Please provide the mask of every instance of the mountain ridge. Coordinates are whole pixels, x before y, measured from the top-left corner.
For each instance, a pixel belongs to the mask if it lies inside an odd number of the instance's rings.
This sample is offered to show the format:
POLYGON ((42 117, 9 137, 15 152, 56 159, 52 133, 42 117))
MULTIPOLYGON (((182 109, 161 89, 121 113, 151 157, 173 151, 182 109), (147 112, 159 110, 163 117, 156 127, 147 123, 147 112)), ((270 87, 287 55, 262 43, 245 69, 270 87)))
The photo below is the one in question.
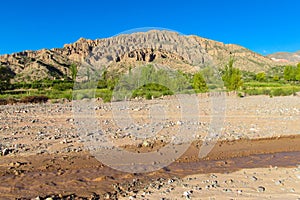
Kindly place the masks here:
POLYGON ((266 56, 277 62, 286 63, 291 63, 289 62, 295 63, 300 62, 300 49, 299 51, 293 52, 278 52, 271 54, 270 54, 266 56))
POLYGON ((0 65, 7 67, 16 74, 13 79, 15 82, 45 79, 63 79, 71 77, 70 66, 74 63, 78 65, 95 49, 105 52, 114 47, 116 51, 124 54, 122 55, 117 55, 113 58, 114 66, 109 68, 121 72, 125 72, 130 65, 138 65, 142 63, 158 63, 168 65, 185 72, 194 73, 200 69, 192 65, 193 60, 197 59, 201 61, 200 66, 209 66, 213 65, 219 68, 224 67, 231 57, 235 59, 235 67, 245 70, 255 72, 264 71, 274 66, 281 65, 268 57, 261 55, 241 46, 233 44, 227 44, 194 35, 184 36, 174 32, 153 30, 151 31, 120 35, 113 37, 93 40, 82 38, 71 44, 66 44, 61 48, 43 49, 35 51, 27 50, 22 52, 4 55, 0 56, 0 65), (148 44, 149 48, 135 49, 134 45, 143 43, 148 44), (189 48, 196 52, 188 52, 189 48), (140 41, 136 43, 131 42, 135 40, 140 41), (192 57, 196 54, 199 58, 192 57), (152 55, 155 59, 149 59, 152 55), (170 44, 178 44, 173 46, 170 44))

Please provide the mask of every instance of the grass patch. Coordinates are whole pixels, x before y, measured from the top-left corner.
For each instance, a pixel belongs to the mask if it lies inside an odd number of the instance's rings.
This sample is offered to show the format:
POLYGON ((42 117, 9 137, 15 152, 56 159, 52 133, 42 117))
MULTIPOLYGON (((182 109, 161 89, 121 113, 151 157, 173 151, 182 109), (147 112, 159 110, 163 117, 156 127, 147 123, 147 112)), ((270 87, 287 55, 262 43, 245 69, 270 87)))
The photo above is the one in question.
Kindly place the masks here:
POLYGON ((300 90, 300 86, 293 86, 287 85, 289 86, 274 87, 272 88, 268 87, 270 88, 259 87, 261 88, 249 89, 244 90, 242 91, 249 95, 261 95, 278 96, 284 96, 295 95, 297 91, 298 93, 300 90))
POLYGON ((250 82, 245 82, 243 86, 246 87, 254 87, 252 88, 259 87, 266 87, 270 88, 277 87, 281 87, 287 85, 287 84, 278 83, 274 82, 261 82, 254 81, 250 82))

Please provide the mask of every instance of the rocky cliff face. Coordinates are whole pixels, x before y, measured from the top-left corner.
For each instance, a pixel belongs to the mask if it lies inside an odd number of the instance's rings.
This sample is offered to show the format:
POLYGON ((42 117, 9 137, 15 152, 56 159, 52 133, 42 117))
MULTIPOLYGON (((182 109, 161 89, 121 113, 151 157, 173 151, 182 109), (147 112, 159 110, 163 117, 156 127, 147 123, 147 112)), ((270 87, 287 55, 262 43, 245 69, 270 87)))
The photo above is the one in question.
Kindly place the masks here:
POLYGON ((184 36, 174 32, 164 31, 154 31, 135 33, 128 35, 120 35, 112 38, 101 40, 99 44, 91 51, 92 59, 98 61, 92 63, 109 63, 108 69, 120 72, 125 71, 130 67, 140 66, 149 63, 156 65, 169 67, 187 72, 193 73, 200 70, 200 68, 212 62, 208 54, 199 44, 195 39, 184 36))
POLYGON ((278 64, 271 59, 258 54, 238 45, 229 44, 225 44, 195 36, 183 36, 173 32, 165 31, 148 31, 150 32, 136 33, 128 35, 120 35, 112 38, 91 40, 81 38, 76 42, 72 44, 66 44, 63 48, 45 49, 34 51, 26 51, 9 55, 4 55, 0 56, 0 65, 9 67, 16 75, 13 81, 29 81, 43 79, 61 79, 70 77, 70 72, 69 68, 72 63, 80 64, 86 58, 92 55, 96 58, 105 57, 111 64, 107 69, 121 72, 125 70, 130 66, 135 66, 144 63, 163 64, 183 71, 192 73, 197 71, 203 66, 216 66, 222 68, 232 56, 236 61, 234 66, 244 70, 255 71, 262 71, 278 64))

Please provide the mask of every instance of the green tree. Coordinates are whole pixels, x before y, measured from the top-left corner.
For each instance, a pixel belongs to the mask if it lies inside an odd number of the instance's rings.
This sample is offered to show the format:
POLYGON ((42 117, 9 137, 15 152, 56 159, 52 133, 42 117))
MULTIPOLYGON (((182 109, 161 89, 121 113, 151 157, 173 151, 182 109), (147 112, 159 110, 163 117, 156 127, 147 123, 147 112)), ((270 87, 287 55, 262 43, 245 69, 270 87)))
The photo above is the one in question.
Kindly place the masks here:
POLYGON ((229 62, 228 63, 225 67, 225 69, 223 73, 222 79, 224 82, 225 87, 230 91, 239 89, 243 84, 242 77, 240 70, 238 68, 234 68, 233 66, 234 62, 234 59, 230 58, 229 62))
POLYGON ((175 79, 170 81, 175 82, 175 86, 174 88, 176 92, 180 92, 185 90, 189 88, 190 84, 190 83, 186 75, 187 74, 185 74, 181 71, 176 71, 174 75, 175 75, 175 79))
POLYGON ((280 79, 281 78, 277 75, 274 75, 273 77, 273 81, 279 81, 280 79))
POLYGON ((98 81, 97 88, 101 89, 106 88, 107 88, 107 81, 108 77, 107 73, 108 74, 107 70, 104 70, 102 73, 101 77, 100 75, 100 80, 98 81))
POLYGON ((295 70, 295 80, 300 81, 300 64, 299 62, 295 70))
POLYGON ((292 66, 286 66, 284 69, 284 79, 287 81, 294 81, 295 79, 295 68, 292 66))
POLYGON ((265 72, 260 72, 256 74, 255 79, 258 81, 262 82, 266 80, 266 76, 265 72))
POLYGON ((8 68, 3 66, 0 66, 0 93, 4 93, 2 92, 10 88, 10 81, 13 76, 13 72, 8 68))
POLYGON ((153 65, 148 65, 146 66, 141 68, 141 75, 140 80, 142 84, 146 84, 149 83, 154 82, 156 76, 155 69, 153 65))
POLYGON ((208 88, 205 80, 202 73, 201 72, 197 72, 199 73, 194 74, 193 79, 193 88, 194 88, 196 92, 207 92, 208 90, 208 88))
POLYGON ((76 77, 78 72, 77 65, 73 63, 73 64, 70 65, 71 76, 73 81, 75 81, 76 77))

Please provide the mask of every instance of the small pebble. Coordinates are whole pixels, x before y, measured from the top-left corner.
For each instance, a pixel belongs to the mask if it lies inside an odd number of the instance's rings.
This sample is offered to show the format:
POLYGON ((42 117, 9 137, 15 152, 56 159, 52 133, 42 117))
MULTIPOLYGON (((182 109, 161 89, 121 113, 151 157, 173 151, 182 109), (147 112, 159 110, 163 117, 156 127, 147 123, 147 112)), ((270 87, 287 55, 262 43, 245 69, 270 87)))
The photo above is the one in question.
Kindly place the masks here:
POLYGON ((261 186, 259 186, 257 190, 259 192, 264 192, 266 190, 265 187, 261 186))
POLYGON ((225 189, 222 190, 225 192, 232 192, 232 190, 230 189, 225 188, 225 189))
POLYGON ((193 191, 185 191, 183 194, 183 195, 186 199, 190 199, 190 195, 191 195, 193 191))

